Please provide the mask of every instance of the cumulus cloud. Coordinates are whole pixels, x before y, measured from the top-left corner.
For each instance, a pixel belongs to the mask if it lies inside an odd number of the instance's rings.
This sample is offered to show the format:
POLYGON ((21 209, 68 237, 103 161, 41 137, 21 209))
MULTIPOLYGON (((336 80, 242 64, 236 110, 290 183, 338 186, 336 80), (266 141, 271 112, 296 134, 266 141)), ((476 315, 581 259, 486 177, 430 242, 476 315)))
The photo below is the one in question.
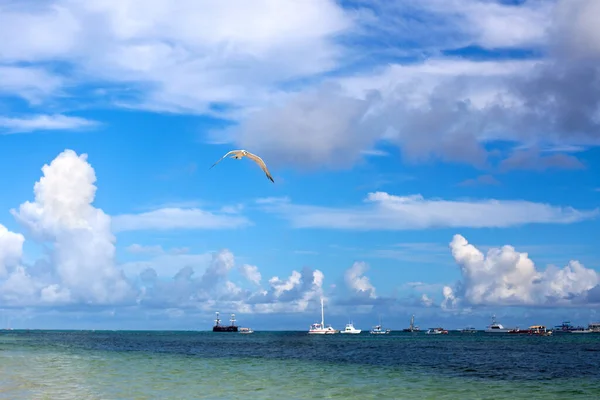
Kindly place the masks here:
POLYGON ((364 275, 369 269, 368 265, 364 262, 356 262, 344 272, 344 279, 347 286, 353 293, 354 295, 365 296, 371 298, 376 298, 375 287, 371 283, 368 277, 364 275))
POLYGON ((247 279, 249 281, 257 285, 259 285, 262 277, 257 266, 245 264, 244 264, 239 267, 239 270, 243 277, 247 279))
POLYGON ((568 224, 598 216, 598 210, 581 211, 568 207, 562 207, 525 201, 479 200, 480 201, 456 200, 426 199, 420 195, 404 196, 391 195, 385 192, 368 193, 364 206, 344 208, 336 208, 293 204, 287 199, 258 200, 258 204, 262 205, 266 211, 277 214, 290 221, 293 227, 302 228, 352 229, 359 230, 375 229, 384 230, 401 230, 452 227, 506 227, 537 223, 568 224))
POLYGON ((8 268, 17 265, 21 261, 23 244, 25 239, 23 235, 9 231, 6 227, 0 224, 0 278, 5 277, 8 272, 8 268))
POLYGON ((426 307, 430 307, 434 304, 434 300, 430 298, 427 294, 422 294, 420 299, 422 304, 426 307))
MULTIPOLYGON (((48 246, 45 256, 30 265, 23 264, 23 244, 26 236, 12 232, 0 224, 0 302, 11 307, 53 307, 68 306, 71 310, 94 306, 99 310, 110 311, 109 307, 136 307, 148 309, 169 309, 178 316, 185 309, 211 313, 219 304, 237 312, 266 314, 275 313, 303 312, 318 305, 318 300, 329 295, 324 288, 325 276, 322 271, 307 267, 283 277, 274 276, 264 282, 258 266, 247 264, 236 265, 235 255, 227 249, 205 254, 192 254, 185 248, 166 249, 159 245, 143 245, 135 243, 124 248, 135 260, 117 265, 115 258, 116 239, 111 230, 111 217, 94 206, 96 175, 85 154, 78 154, 71 150, 66 150, 42 168, 42 176, 34 186, 34 199, 23 203, 11 213, 24 228, 28 237, 48 246), (235 269, 243 279, 236 282, 231 274, 235 269)), ((349 269, 345 276, 348 287, 366 301, 375 297, 375 289, 366 276, 366 264, 358 262, 349 269)))
POLYGON ((115 238, 110 229, 110 217, 101 210, 93 206, 96 189, 95 183, 96 179, 94 170, 88 162, 86 154, 78 155, 73 150, 65 150, 49 164, 42 166, 43 177, 34 185, 35 201, 22 203, 18 210, 10 210, 16 219, 39 241, 52 243, 51 256, 57 278, 61 281, 44 292, 46 298, 58 298, 63 299, 69 296, 72 300, 87 301, 97 303, 108 303, 122 300, 129 294, 130 286, 115 266, 115 238))
POLYGON ((460 268, 462 279, 456 290, 446 285, 443 292, 445 305, 449 308, 456 302, 462 300, 471 305, 526 305, 530 306, 549 305, 576 305, 586 301, 589 292, 597 287, 600 282, 600 276, 596 271, 586 268, 576 260, 561 268, 550 266, 544 270, 538 269, 527 254, 516 251, 514 247, 507 245, 500 248, 492 248, 485 255, 462 236, 456 234, 450 244, 453 257, 460 268))

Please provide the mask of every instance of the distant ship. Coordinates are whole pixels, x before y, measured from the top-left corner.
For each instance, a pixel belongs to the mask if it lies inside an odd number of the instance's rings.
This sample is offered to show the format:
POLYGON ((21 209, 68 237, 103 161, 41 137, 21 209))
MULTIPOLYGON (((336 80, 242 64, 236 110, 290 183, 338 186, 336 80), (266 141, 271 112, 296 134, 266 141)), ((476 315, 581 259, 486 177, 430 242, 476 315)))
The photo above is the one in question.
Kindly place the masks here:
POLYGON ((576 327, 570 324, 570 321, 563 321, 563 323, 554 327, 554 332, 557 333, 587 333, 592 331, 588 329, 587 330, 583 327, 582 326, 578 326, 576 327))
POLYGON ((491 323, 485 330, 486 333, 507 333, 511 331, 511 329, 505 327, 501 324, 497 322, 495 315, 492 316, 492 321, 491 323))
POLYGON ((324 302, 322 296, 321 298, 321 322, 319 323, 315 323, 311 324, 309 329, 308 334, 335 334, 339 332, 330 326, 332 325, 325 326, 324 321, 324 302))
POLYGON ((420 330, 420 328, 419 327, 414 325, 414 315, 411 316, 410 324, 409 328, 405 328, 401 331, 406 332, 419 332, 420 330))
POLYGON ((214 332, 238 332, 238 326, 235 325, 235 314, 231 314, 231 320, 230 318, 231 325, 227 326, 220 325, 221 320, 219 318, 219 312, 216 312, 216 316, 215 325, 212 330, 214 332))
POLYGON ((375 326, 371 329, 369 333, 372 334, 390 334, 391 330, 389 329, 382 329, 381 316, 379 316, 379 324, 375 326))

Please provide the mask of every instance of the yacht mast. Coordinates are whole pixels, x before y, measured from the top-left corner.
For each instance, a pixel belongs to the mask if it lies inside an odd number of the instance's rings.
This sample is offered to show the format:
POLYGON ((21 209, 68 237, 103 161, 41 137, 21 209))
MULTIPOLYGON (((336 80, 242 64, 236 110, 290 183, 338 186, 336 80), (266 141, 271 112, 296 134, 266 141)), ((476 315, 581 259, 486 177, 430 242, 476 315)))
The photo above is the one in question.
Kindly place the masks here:
POLYGON ((322 328, 326 327, 324 325, 324 306, 323 299, 321 296, 321 311, 322 317, 321 324, 322 328))

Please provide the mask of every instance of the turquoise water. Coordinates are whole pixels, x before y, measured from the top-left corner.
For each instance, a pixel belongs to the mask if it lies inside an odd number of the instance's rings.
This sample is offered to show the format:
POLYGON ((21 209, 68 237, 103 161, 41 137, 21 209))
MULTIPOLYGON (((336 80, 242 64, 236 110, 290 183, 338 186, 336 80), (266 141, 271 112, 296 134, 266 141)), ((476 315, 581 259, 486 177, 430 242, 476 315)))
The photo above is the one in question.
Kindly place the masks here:
POLYGON ((257 332, 250 335, 204 332, 105 332, 61 331, 5 331, 0 334, 0 399, 15 399, 294 399, 334 398, 355 399, 585 399, 600 398, 600 335, 561 335, 546 337, 454 333, 435 336, 420 334, 310 336, 303 332, 257 332))

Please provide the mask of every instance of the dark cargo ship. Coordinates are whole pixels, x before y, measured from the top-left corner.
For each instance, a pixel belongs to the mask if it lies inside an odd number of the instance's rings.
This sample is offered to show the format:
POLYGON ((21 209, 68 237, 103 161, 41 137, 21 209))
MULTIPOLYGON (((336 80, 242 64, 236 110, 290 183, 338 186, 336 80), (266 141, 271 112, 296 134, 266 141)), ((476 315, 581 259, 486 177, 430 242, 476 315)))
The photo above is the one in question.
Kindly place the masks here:
POLYGON ((231 314, 231 320, 230 318, 231 325, 227 326, 220 325, 221 320, 219 318, 219 312, 216 312, 216 315, 215 326, 213 326, 213 332, 238 332, 238 326, 235 325, 235 314, 231 314))

